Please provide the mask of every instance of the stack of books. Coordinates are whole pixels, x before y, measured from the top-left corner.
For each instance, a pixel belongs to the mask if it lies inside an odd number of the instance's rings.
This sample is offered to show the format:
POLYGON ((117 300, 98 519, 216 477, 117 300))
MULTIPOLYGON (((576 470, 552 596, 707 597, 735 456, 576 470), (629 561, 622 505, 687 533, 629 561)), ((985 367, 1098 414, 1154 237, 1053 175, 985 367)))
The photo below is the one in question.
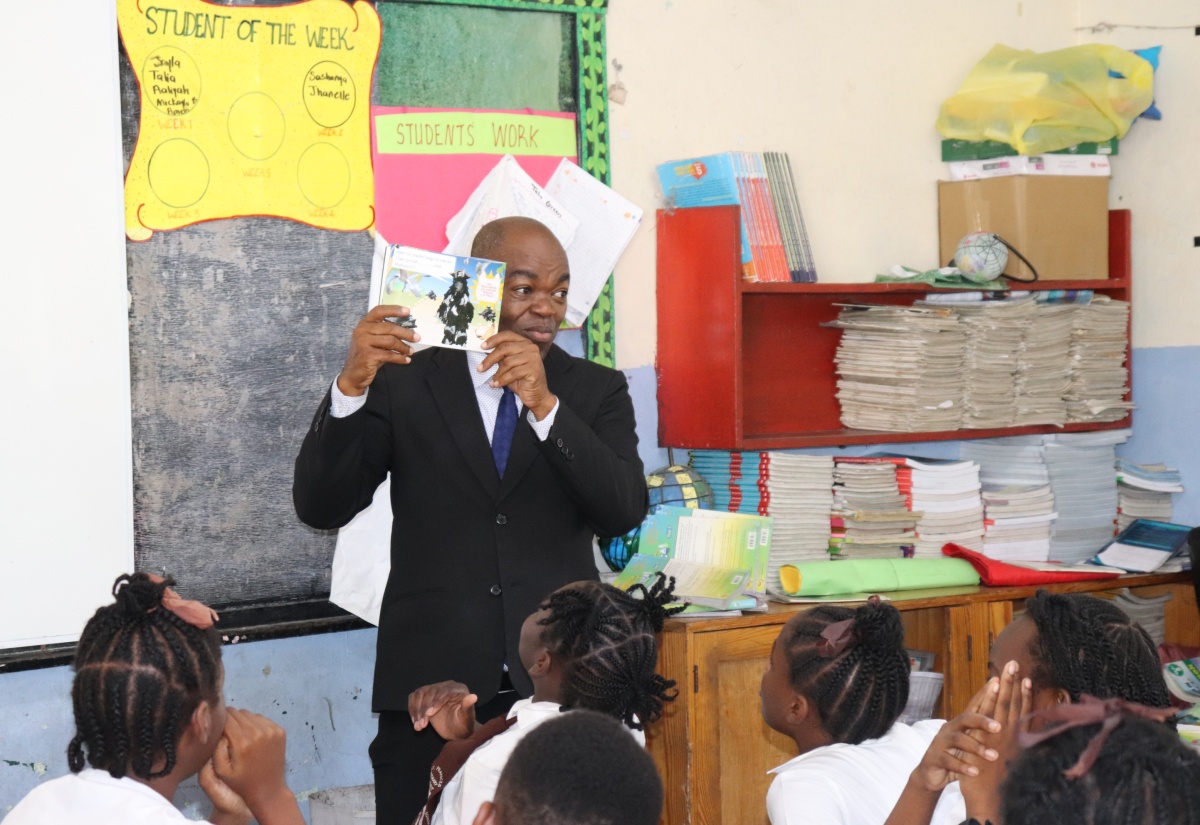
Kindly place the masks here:
POLYGON ((1017 486, 1037 487, 1049 484, 1049 475, 1044 458, 1044 442, 1042 436, 1011 436, 984 440, 964 441, 960 446, 959 455, 961 459, 975 461, 980 467, 981 482, 985 485, 996 487, 1017 486))
POLYGON ((1017 392, 1017 378, 1025 338, 1038 308, 1032 297, 1025 296, 1007 300, 984 300, 952 303, 952 310, 965 327, 967 337, 963 365, 966 381, 962 427, 984 429, 1012 426, 1018 421, 1017 392))
POLYGON ((1162 464, 1137 464, 1118 458, 1116 465, 1116 472, 1118 499, 1118 530, 1123 530, 1135 519, 1142 518, 1170 523, 1172 516, 1172 494, 1183 492, 1182 478, 1178 470, 1169 468, 1162 464))
POLYGON ((843 425, 849 428, 911 432, 953 430, 961 428, 966 381, 963 361, 967 340, 966 328, 954 314, 943 307, 851 305, 841 311, 837 320, 827 324, 843 330, 835 358, 838 397, 843 425))
POLYGON ((790 161, 786 153, 725 152, 720 154, 672 161, 658 166, 657 171, 668 209, 710 206, 735 205, 740 206, 741 220, 743 280, 753 282, 815 282, 817 278, 812 252, 801 212, 790 161))
POLYGON ((911 511, 898 486, 896 465, 890 462, 863 463, 835 458, 833 474, 833 504, 829 549, 835 558, 898 558, 912 555, 916 537, 916 525, 922 513, 911 511))
POLYGON ((1054 510, 1054 498, 1049 484, 1037 485, 1001 485, 984 483, 981 488, 984 507, 985 526, 983 553, 989 557, 1005 561, 1047 561, 1049 557, 1051 524, 1058 515, 1054 510))
POLYGON ((1066 396, 1068 422, 1109 422, 1122 420, 1135 405, 1124 399, 1129 390, 1129 376, 1126 364, 1130 305, 1126 302, 1112 299, 1098 294, 1087 305, 1077 305, 1072 315, 1070 387, 1066 396))
POLYGON ((1165 604, 1173 598, 1169 592, 1152 597, 1145 597, 1135 594, 1128 588, 1123 588, 1113 600, 1113 604, 1123 611, 1135 622, 1142 626, 1156 646, 1163 644, 1165 640, 1165 604))
POLYGON ((829 455, 806 455, 777 452, 692 451, 692 466, 706 478, 713 489, 715 509, 772 518, 773 532, 767 571, 767 589, 773 592, 783 593, 777 574, 783 564, 828 560, 834 460, 829 455))
POLYGON ((1030 321, 1017 357, 1018 363, 1016 381, 1016 414, 1013 425, 1021 426, 1044 425, 1063 425, 1067 419, 1065 396, 1070 386, 1070 356, 1071 318, 1074 308, 1071 304, 1041 302, 1039 293, 1036 310, 1030 321))
POLYGON ((1052 527, 1049 560, 1067 563, 1080 563, 1090 559, 1114 536, 1117 511, 1116 481, 1111 469, 1115 461, 1115 446, 1128 440, 1130 430, 1109 430, 1086 433, 1072 433, 1040 436, 1044 442, 1043 452, 1058 515, 1052 527))
POLYGON ((876 454, 859 458, 838 458, 838 463, 890 463, 896 467, 897 484, 908 510, 918 516, 912 558, 942 558, 942 545, 951 542, 982 552, 984 529, 979 468, 976 462, 932 459, 886 454, 876 454))

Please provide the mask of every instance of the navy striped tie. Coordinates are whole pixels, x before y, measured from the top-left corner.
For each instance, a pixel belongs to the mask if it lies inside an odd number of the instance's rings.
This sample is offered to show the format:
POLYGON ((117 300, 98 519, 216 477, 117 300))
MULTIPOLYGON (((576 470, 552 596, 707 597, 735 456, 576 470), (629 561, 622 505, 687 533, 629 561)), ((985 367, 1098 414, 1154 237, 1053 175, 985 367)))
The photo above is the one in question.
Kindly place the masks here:
POLYGON ((503 478, 516 427, 518 413, 514 393, 506 387, 503 393, 497 412, 491 445, 495 464, 499 477, 503 478))

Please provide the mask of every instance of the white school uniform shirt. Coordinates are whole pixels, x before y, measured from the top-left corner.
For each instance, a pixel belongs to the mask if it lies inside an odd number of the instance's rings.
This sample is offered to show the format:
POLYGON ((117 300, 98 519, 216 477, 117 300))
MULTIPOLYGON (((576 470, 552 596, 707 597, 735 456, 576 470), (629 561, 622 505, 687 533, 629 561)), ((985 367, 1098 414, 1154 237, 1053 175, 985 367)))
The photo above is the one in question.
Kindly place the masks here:
POLYGON ((839 743, 821 747, 800 755, 770 772, 776 776, 767 793, 767 809, 771 825, 807 825, 814 822, 823 825, 880 825, 885 822, 899 798, 913 770, 921 759, 944 720, 927 720, 911 726, 897 722, 884 736, 855 745, 839 743))
MULTIPOLYGON (((562 712, 560 704, 552 702, 534 702, 530 699, 522 699, 515 703, 506 717, 518 720, 509 729, 487 741, 472 753, 454 777, 446 784, 431 821, 431 825, 470 825, 482 803, 493 801, 500 775, 517 743, 537 725, 559 716, 562 712)), ((645 738, 642 731, 629 730, 640 745, 644 746, 645 738)))
POLYGON ((967 820, 965 801, 961 789, 960 783, 956 781, 949 784, 943 791, 933 814, 930 825, 960 825, 967 820))
MULTIPOLYGON (((4 825, 197 825, 188 819, 163 796, 148 786, 127 777, 115 779, 105 771, 88 768, 77 774, 70 774, 44 783, 33 790, 4 818, 4 825)), ((198 825, 209 825, 202 821, 198 825)))

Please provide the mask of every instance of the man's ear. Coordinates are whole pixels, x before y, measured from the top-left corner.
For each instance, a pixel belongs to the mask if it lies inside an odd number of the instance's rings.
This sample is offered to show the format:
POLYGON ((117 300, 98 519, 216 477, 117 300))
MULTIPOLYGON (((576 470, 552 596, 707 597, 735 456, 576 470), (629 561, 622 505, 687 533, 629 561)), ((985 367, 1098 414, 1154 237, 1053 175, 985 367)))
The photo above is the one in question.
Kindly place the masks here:
POLYGON ((473 825, 501 825, 496 818, 496 811, 493 802, 483 802, 480 807, 473 821, 473 825))
POLYGON ((213 709, 210 703, 205 700, 201 700, 194 710, 188 725, 188 731, 194 736, 196 740, 206 745, 213 741, 212 736, 220 736, 223 731, 213 731, 214 721, 213 709))

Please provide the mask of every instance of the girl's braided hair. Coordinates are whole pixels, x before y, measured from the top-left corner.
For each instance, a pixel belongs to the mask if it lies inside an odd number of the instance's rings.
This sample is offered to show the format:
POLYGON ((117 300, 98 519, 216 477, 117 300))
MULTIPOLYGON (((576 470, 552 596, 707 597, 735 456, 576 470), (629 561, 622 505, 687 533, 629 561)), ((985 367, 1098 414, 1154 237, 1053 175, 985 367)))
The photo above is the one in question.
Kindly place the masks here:
POLYGON ((541 639, 553 655, 560 656, 565 665, 562 708, 584 708, 599 711, 623 721, 628 727, 639 730, 660 717, 664 703, 675 699, 674 682, 658 675, 656 633, 662 630, 665 618, 682 610, 684 606, 667 607, 673 600, 674 580, 659 576, 649 588, 637 583, 626 592, 607 584, 588 582, 553 592, 541 605, 549 614, 538 621, 543 628, 541 639))
POLYGON ((870 602, 856 609, 826 604, 807 611, 784 627, 780 641, 787 662, 791 687, 814 703, 820 715, 823 729, 838 743, 856 744, 884 735, 901 715, 908 700, 911 664, 904 646, 904 632, 899 613, 892 605, 882 602, 870 602), (834 653, 822 632, 832 624, 852 620, 845 647, 834 653))
POLYGON ((175 583, 171 578, 156 582, 144 573, 120 576, 112 586, 116 603, 99 608, 85 627, 76 650, 72 695, 76 732, 67 749, 69 770, 79 772, 86 762, 118 779, 130 773, 146 781, 168 775, 176 766, 176 747, 199 701, 219 701, 220 641, 214 629, 200 630, 162 607, 163 591, 175 583), (159 770, 153 768, 160 759, 166 759, 159 770))
POLYGON ((1035 686, 1065 689, 1074 703, 1085 693, 1102 699, 1117 698, 1153 707, 1167 707, 1170 700, 1154 644, 1144 630, 1109 600, 1081 594, 1062 594, 1040 591, 1025 601, 1026 614, 1037 626, 1037 639, 1031 652, 1037 663, 1031 676, 1035 686))

